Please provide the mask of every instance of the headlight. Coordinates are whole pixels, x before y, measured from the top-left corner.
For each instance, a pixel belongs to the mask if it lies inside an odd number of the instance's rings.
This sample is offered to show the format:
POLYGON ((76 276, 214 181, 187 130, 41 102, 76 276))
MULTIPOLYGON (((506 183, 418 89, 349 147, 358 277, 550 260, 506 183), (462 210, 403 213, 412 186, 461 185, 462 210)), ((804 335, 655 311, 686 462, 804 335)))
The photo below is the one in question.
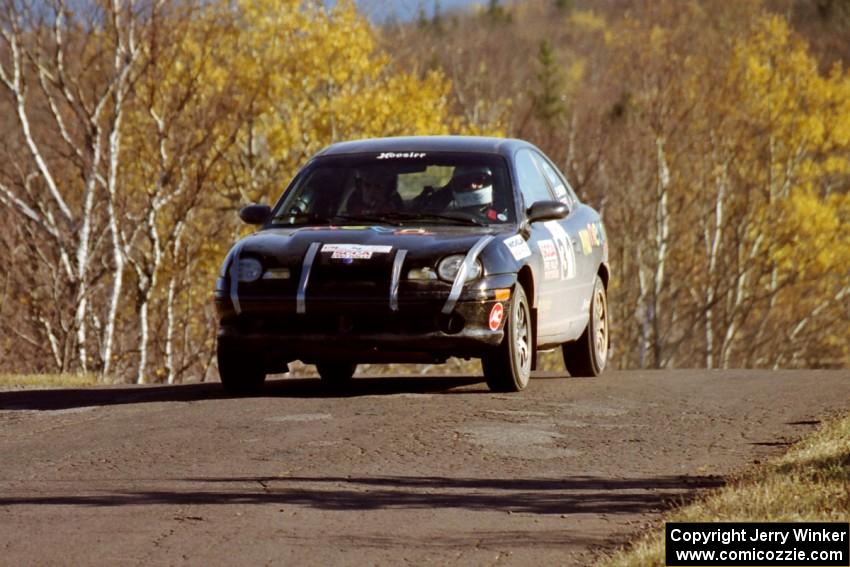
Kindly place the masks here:
MULTIPOLYGON (((437 271, 440 278, 446 281, 453 282, 465 259, 465 255, 453 255, 445 258, 439 263, 437 271)), ((477 259, 472 265, 466 276, 465 281, 470 281, 476 279, 481 275, 483 270, 480 263, 477 259)))
POLYGON ((257 280, 261 277, 263 271, 262 264, 257 260, 253 258, 243 258, 238 260, 237 269, 237 278, 239 282, 253 282, 257 280))

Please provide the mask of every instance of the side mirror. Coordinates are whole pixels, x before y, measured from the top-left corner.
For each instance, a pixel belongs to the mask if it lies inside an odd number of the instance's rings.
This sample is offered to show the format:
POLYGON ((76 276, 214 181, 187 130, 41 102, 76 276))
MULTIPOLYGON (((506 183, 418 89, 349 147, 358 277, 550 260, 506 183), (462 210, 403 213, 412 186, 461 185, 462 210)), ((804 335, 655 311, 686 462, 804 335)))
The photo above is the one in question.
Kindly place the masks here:
POLYGON ((252 204, 244 207, 239 211, 239 215, 242 221, 248 224, 259 225, 265 223, 270 216, 271 212, 270 206, 262 204, 252 204))
POLYGON ((526 214, 528 223, 550 220, 557 220, 565 218, 569 213, 569 206, 558 201, 540 201, 535 203, 527 209, 526 214))

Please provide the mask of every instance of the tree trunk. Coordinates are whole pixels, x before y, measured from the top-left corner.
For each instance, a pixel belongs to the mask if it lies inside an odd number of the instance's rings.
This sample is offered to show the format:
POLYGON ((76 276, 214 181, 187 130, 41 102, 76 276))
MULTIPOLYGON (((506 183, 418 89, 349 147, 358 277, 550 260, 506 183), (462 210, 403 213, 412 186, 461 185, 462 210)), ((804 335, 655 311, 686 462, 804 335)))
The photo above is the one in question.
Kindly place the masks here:
POLYGON ((652 292, 652 345, 654 366, 659 368, 664 366, 663 355, 663 343, 662 332, 659 314, 662 310, 661 299, 665 283, 665 272, 669 233, 669 220, 668 197, 670 182, 670 174, 662 137, 656 137, 658 178, 656 200, 656 218, 655 237, 656 261, 654 275, 654 286, 652 292))
MULTIPOLYGON (((175 310, 174 304, 176 296, 178 276, 179 271, 175 268, 169 282, 166 306, 167 318, 166 341, 166 358, 167 378, 168 384, 173 384, 177 379, 174 358, 174 334, 176 325, 175 310)), ((172 249, 172 256, 175 267, 179 265, 179 256, 181 249, 183 232, 185 227, 185 222, 180 221, 175 230, 175 238, 172 249)))

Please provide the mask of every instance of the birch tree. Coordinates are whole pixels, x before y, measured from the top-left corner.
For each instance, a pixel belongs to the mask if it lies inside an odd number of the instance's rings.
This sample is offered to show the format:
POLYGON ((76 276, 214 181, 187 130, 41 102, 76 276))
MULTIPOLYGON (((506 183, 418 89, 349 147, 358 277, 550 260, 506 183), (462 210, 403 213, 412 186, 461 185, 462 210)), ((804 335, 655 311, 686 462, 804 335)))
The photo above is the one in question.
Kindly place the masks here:
POLYGON ((143 158, 127 169, 127 174, 142 183, 129 220, 121 229, 122 244, 129 263, 135 273, 137 309, 139 323, 137 384, 148 381, 151 316, 157 294, 166 293, 164 308, 168 323, 162 350, 166 353, 165 367, 170 382, 175 380, 173 344, 175 320, 174 308, 176 279, 179 275, 181 262, 192 263, 183 250, 185 230, 199 230, 192 220, 193 211, 203 204, 201 191, 216 179, 214 169, 233 144, 243 123, 226 110, 234 95, 225 75, 215 69, 214 54, 221 31, 219 23, 191 10, 181 13, 172 13, 159 26, 167 29, 151 45, 149 68, 139 90, 134 112, 134 130, 131 135, 136 155, 143 158), (159 285, 163 275, 169 279, 163 286, 159 285))
MULTIPOLYGON (((75 335, 76 366, 85 372, 97 360, 91 358, 89 341, 90 301, 94 292, 92 267, 94 250, 108 226, 95 207, 99 191, 114 181, 114 174, 120 159, 120 134, 124 106, 131 91, 139 61, 136 21, 138 8, 133 1, 113 1, 73 11, 62 0, 54 0, 34 6, 12 0, 5 0, 0 15, 0 44, 9 56, 0 67, 0 84, 14 107, 17 120, 17 134, 26 149, 22 179, 13 185, 1 184, 2 201, 35 227, 52 243, 67 291, 61 299, 74 314, 70 325, 60 317, 59 326, 75 335)), ((112 325, 108 322, 105 328, 106 356, 112 341, 112 325)), ((50 341, 59 340, 48 327, 45 319, 45 331, 50 341)), ((63 360, 61 370, 70 368, 69 361, 63 360)), ((120 295, 119 277, 114 285, 120 295)), ((45 255, 47 264, 53 260, 45 255)))

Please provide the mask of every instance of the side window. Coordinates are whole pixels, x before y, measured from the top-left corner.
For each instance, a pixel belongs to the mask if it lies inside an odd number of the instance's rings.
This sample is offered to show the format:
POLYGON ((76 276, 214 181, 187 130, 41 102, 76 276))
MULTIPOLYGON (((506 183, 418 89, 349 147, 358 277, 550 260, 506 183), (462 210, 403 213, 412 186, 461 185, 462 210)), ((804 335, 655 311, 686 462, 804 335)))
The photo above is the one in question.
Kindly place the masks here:
POLYGON ((535 154, 535 158, 543 171, 553 190, 557 200, 572 206, 578 201, 572 189, 561 174, 541 155, 535 154))
POLYGON ((516 156, 516 168, 520 191, 524 198, 526 208, 537 202, 542 201, 552 200, 553 197, 541 172, 535 163, 531 151, 523 149, 519 151, 516 156))

